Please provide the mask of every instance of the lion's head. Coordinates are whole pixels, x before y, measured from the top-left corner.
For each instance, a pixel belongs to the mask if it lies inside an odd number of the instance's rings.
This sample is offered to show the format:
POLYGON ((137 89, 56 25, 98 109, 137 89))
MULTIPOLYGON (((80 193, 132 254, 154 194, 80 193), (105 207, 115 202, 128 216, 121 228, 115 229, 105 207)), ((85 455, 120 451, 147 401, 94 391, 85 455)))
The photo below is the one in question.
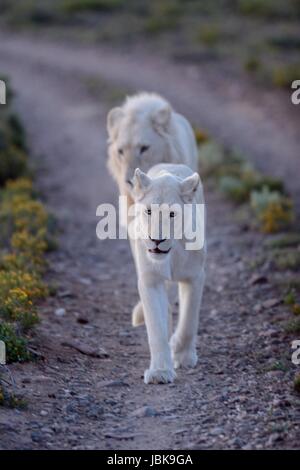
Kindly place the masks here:
POLYGON ((139 238, 141 238, 147 251, 148 256, 151 260, 160 261, 167 257, 171 251, 177 240, 185 240, 185 224, 193 223, 190 217, 192 213, 186 210, 187 208, 191 209, 195 200, 196 192, 199 186, 200 180, 198 173, 192 173, 188 168, 189 175, 183 178, 179 178, 173 174, 167 172, 163 172, 154 177, 149 176, 137 168, 134 174, 132 192, 136 210, 135 227, 139 238))
POLYGON ((154 165, 161 162, 167 162, 170 160, 169 153, 170 153, 168 136, 168 131, 171 124, 171 115, 172 111, 170 106, 167 102, 157 95, 153 94, 142 94, 128 99, 123 106, 114 108, 109 112, 107 120, 107 126, 109 137, 109 160, 108 165, 112 174, 117 181, 120 187, 121 193, 128 193, 132 186, 132 181, 135 169, 139 167, 142 171, 147 172, 154 165))

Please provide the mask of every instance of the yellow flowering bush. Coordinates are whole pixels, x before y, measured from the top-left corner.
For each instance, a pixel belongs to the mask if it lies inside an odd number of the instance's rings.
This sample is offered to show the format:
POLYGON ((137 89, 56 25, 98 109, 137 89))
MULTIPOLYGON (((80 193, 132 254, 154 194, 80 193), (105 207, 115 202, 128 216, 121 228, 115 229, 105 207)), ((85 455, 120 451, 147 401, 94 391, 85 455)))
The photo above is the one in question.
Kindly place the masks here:
POLYGON ((262 231, 266 233, 273 233, 278 231, 284 226, 288 225, 291 221, 291 210, 292 206, 291 201, 287 201, 283 204, 279 202, 269 204, 266 208, 260 215, 260 219, 262 227, 262 231))
POLYGON ((14 325, 6 322, 0 322, 0 338, 5 342, 6 346, 6 359, 8 363, 15 362, 22 362, 30 359, 31 355, 27 348, 27 343, 26 339, 22 337, 18 334, 14 325))
POLYGON ((208 141, 209 140, 209 136, 208 135, 203 129, 199 128, 194 128, 194 133, 197 144, 199 145, 203 143, 208 141))
POLYGON ((0 221, 9 225, 11 230, 21 230, 26 229, 32 233, 35 233, 47 225, 47 214, 42 204, 38 201, 32 199, 30 195, 23 193, 16 189, 16 193, 11 190, 9 190, 2 202, 0 210, 0 221))
POLYGON ((288 226, 293 221, 293 209, 292 202, 290 199, 276 191, 271 191, 269 188, 265 187, 260 191, 253 191, 251 194, 251 198, 250 203, 254 213, 260 225, 261 229, 264 233, 274 233, 288 226))
MULTIPOLYGON (((26 332, 38 322, 38 316, 36 306, 36 301, 48 295, 48 289, 42 279, 42 275, 45 265, 45 253, 48 248, 48 215, 42 203, 36 199, 31 179, 27 176, 28 172, 26 149, 23 130, 17 118, 8 113, 1 115, 0 121, 0 262, 0 340, 5 342, 8 362, 29 360, 31 356, 27 347, 26 332)), ((0 379, 0 404, 5 401, 0 379)))
POLYGON ((34 303, 37 299, 45 297, 48 293, 47 287, 42 280, 41 275, 45 263, 44 254, 47 248, 46 236, 47 232, 47 215, 41 203, 31 199, 32 187, 25 179, 19 182, 10 182, 3 192, 0 201, 0 210, 2 226, 8 238, 0 246, 6 247, 7 251, 0 258, 0 326, 4 326, 3 319, 12 323, 12 329, 4 329, 10 333, 9 343, 0 330, 0 339, 6 342, 7 353, 11 361, 29 360, 25 340, 18 332, 24 333, 38 322, 38 316, 34 303), (13 324, 18 325, 15 331, 13 324))
POLYGON ((225 149, 215 141, 209 139, 205 142, 200 144, 198 148, 200 173, 204 174, 207 178, 210 177, 224 194, 238 204, 250 204, 255 221, 263 233, 274 233, 289 227, 294 218, 293 205, 291 200, 285 195, 283 182, 279 180, 263 175, 256 169, 241 155, 236 150, 230 151, 225 149))
POLYGON ((32 273, 21 270, 0 270, 0 300, 4 301, 10 290, 18 288, 22 289, 29 297, 32 301, 47 296, 48 290, 41 278, 39 273, 32 273))
POLYGON ((24 330, 28 329, 38 322, 38 318, 37 313, 32 301, 27 293, 23 289, 19 288, 14 288, 9 291, 3 307, 4 313, 8 318, 10 320, 19 322, 24 330))
POLYGON ((46 234, 46 230, 41 228, 36 235, 31 235, 26 229, 19 231, 15 232, 12 236, 11 241, 11 247, 16 259, 20 258, 23 262, 23 267, 25 263, 29 271, 42 269, 45 265, 45 260, 43 255, 47 249, 47 243, 45 238, 46 234))
POLYGON ((21 177, 15 180, 8 180, 6 183, 6 194, 9 195, 10 193, 17 194, 24 194, 28 196, 32 196, 33 194, 33 186, 32 182, 29 178, 21 177))
POLYGON ((11 314, 13 319, 17 318, 18 314, 22 312, 23 310, 27 310, 31 308, 32 306, 32 301, 30 300, 28 295, 23 289, 19 288, 14 288, 9 290, 7 299, 6 299, 4 303, 5 307, 11 314))

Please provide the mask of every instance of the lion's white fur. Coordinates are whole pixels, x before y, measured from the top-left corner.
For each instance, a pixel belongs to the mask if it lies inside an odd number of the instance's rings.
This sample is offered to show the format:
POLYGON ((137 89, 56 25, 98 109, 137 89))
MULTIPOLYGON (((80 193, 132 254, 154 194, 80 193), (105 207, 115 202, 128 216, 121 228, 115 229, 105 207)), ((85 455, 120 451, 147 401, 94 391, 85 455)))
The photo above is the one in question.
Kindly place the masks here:
POLYGON ((181 115, 175 112, 167 101, 157 94, 143 92, 127 98, 122 106, 114 108, 109 112, 107 119, 107 128, 109 136, 108 143, 108 168, 119 187, 120 194, 128 196, 130 204, 132 202, 130 194, 130 181, 133 177, 134 171, 137 167, 146 172, 154 165, 162 162, 171 163, 182 163, 188 165, 192 170, 197 170, 197 148, 193 131, 188 121, 181 115))
MULTIPOLYGON (((148 237, 131 240, 136 266, 138 278, 138 286, 141 302, 135 308, 134 313, 136 320, 141 322, 144 315, 146 324, 151 355, 150 367, 145 372, 144 379, 146 383, 163 383, 172 382, 176 376, 174 368, 183 367, 193 367, 197 364, 196 341, 199 311, 201 303, 204 280, 205 244, 198 251, 190 251, 185 249, 186 238, 178 239, 167 238, 158 243, 151 239, 150 232, 148 237), (178 283, 180 310, 178 323, 169 343, 168 318, 168 309, 169 305, 167 287, 168 282, 178 283), (158 246, 164 254, 156 254, 149 251, 158 246)), ((171 209, 175 203, 183 209, 184 203, 195 204, 204 204, 203 191, 199 175, 185 165, 167 164, 160 164, 153 167, 146 174, 137 169, 133 181, 132 195, 135 203, 139 203, 141 208, 153 207, 153 204, 167 204, 171 209)), ((149 215, 147 210, 141 209, 136 212, 134 223, 137 229, 143 228, 143 233, 150 229, 146 219, 149 215)), ((168 217, 168 213, 161 217, 168 217)))

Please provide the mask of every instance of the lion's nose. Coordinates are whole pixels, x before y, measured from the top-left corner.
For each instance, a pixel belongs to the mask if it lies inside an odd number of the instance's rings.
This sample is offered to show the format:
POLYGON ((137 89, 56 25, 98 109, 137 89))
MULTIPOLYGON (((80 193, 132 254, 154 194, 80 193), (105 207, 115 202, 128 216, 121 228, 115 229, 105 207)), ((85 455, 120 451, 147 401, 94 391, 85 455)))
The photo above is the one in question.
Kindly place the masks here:
POLYGON ((150 235, 149 237, 151 241, 153 241, 158 247, 158 245, 166 240, 166 238, 164 239, 152 239, 150 235))

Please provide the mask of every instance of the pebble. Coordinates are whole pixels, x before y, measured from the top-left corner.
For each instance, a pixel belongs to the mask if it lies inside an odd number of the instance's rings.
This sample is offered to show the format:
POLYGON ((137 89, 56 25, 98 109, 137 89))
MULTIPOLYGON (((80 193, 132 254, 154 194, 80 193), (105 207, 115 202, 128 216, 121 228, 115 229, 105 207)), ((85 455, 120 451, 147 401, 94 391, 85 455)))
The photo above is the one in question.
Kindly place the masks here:
POLYGON ((235 438, 229 441, 229 444, 235 447, 242 448, 243 448, 244 444, 242 440, 238 437, 235 438))
POLYGON ((271 446, 276 442, 282 440, 282 436, 278 433, 273 433, 273 435, 272 433, 268 439, 267 444, 267 446, 271 446))
POLYGON ((254 273, 251 277, 249 281, 250 285, 261 284, 266 283, 268 282, 268 278, 265 276, 259 273, 254 273))
POLYGON ((53 434, 54 431, 50 428, 48 427, 42 427, 41 430, 42 433, 49 434, 53 434))
POLYGON ((142 417, 150 417, 157 416, 159 413, 153 408, 149 406, 145 406, 135 410, 131 415, 132 416, 141 418, 142 417))
POLYGON ((272 308, 280 304, 281 303, 281 299, 276 298, 272 298, 267 300, 262 303, 263 308, 268 309, 268 308, 272 308))
POLYGON ((209 434, 214 436, 219 435, 224 433, 224 430, 220 427, 216 427, 212 429, 209 434))
POLYGON ((39 443, 43 440, 43 436, 38 432, 35 431, 31 433, 31 438, 33 442, 39 443))
POLYGON ((66 310, 63 308, 57 308, 55 311, 55 315, 58 317, 62 317, 66 314, 66 310))
POLYGON ((97 385, 100 387, 116 387, 129 386, 129 384, 120 379, 116 379, 116 380, 107 381, 99 382, 97 385))

